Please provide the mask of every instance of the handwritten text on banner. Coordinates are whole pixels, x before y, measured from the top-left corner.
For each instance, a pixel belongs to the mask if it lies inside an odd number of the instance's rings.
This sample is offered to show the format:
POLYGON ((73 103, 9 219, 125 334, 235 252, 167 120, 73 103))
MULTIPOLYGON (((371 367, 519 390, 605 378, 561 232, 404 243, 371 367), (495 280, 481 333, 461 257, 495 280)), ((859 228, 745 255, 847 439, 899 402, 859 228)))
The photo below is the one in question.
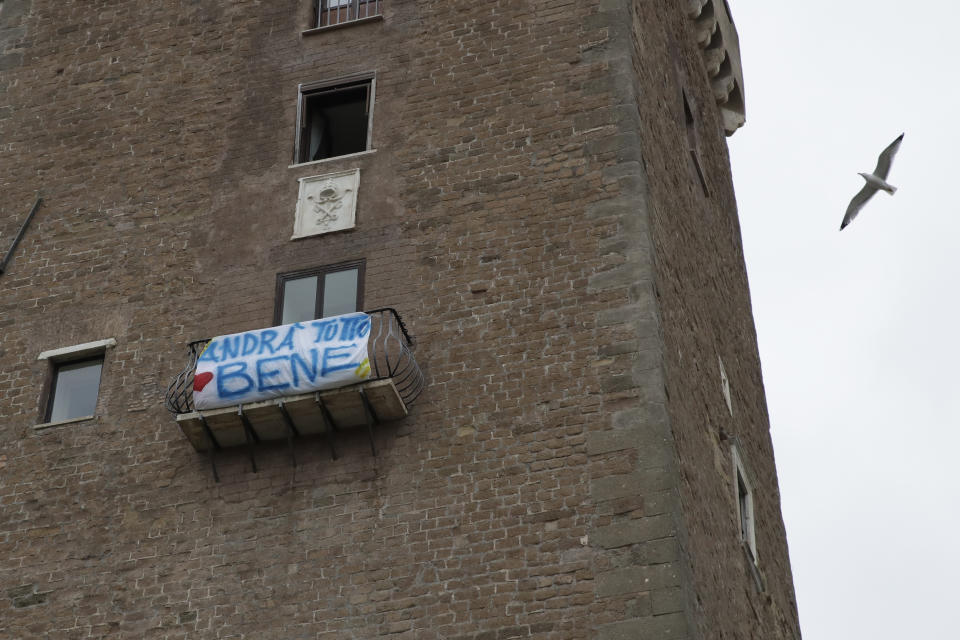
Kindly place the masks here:
POLYGON ((350 385, 367 379, 370 374, 367 346, 371 323, 370 317, 363 313, 351 313, 327 318, 218 337, 211 340, 198 359, 194 380, 194 405, 197 410, 217 408, 350 385))

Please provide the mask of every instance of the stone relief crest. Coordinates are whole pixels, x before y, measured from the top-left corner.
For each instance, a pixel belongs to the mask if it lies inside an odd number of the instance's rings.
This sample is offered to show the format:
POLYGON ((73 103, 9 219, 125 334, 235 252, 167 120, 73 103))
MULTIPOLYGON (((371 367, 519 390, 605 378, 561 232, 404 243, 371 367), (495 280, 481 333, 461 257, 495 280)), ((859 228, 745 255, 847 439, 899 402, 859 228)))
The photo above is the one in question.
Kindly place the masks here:
POLYGON ((297 207, 294 232, 292 239, 347 229, 355 227, 356 195, 359 183, 359 169, 354 170, 304 178, 300 178, 300 191, 297 207))
POLYGON ((319 228, 328 230, 337 224, 339 212, 344 206, 344 198, 354 190, 347 188, 338 188, 333 181, 329 180, 321 186, 319 191, 306 197, 312 204, 312 211, 314 215, 314 224, 319 228))

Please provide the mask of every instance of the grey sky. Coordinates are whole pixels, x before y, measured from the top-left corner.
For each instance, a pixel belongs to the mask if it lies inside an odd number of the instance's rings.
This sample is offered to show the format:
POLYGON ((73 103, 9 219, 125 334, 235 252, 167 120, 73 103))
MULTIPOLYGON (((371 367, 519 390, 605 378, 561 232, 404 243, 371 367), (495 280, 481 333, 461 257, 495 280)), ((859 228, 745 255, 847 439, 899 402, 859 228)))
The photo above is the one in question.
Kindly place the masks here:
POLYGON ((960 492, 956 461, 960 447, 960 377, 956 372, 960 356, 960 255, 960 207, 956 191, 960 137, 960 89, 956 30, 960 20, 960 4, 944 0, 871 2, 730 0, 740 37, 746 88, 747 124, 729 141, 799 606, 805 640, 958 638, 953 612, 960 561, 958 535, 960 492), (847 230, 838 231, 847 204, 864 183, 856 172, 871 172, 880 151, 903 131, 906 135, 888 178, 899 190, 894 197, 878 192, 847 230))

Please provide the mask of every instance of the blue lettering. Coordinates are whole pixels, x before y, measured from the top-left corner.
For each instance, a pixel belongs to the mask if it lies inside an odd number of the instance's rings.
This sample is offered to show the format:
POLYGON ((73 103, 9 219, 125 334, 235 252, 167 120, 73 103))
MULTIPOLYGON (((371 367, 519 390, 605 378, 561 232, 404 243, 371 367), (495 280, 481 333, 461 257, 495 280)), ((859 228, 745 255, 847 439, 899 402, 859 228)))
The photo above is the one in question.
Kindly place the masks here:
POLYGON ((246 333, 242 335, 243 341, 243 346, 241 355, 246 356, 256 352, 259 344, 258 336, 253 333, 246 333))
POLYGON ((350 350, 355 349, 358 345, 354 344, 331 347, 325 348, 323 356, 323 365, 321 375, 325 377, 330 373, 341 370, 348 369, 355 367, 356 363, 352 362, 350 350), (348 363, 335 364, 331 361, 347 359, 348 363))
POLYGON ((316 348, 310 349, 312 365, 304 361, 300 354, 295 353, 290 356, 291 367, 293 382, 293 386, 297 389, 300 385, 298 367, 303 370, 305 377, 309 379, 310 383, 313 383, 317 376, 318 370, 318 352, 316 348))
POLYGON ((314 343, 318 343, 322 341, 328 341, 334 339, 337 333, 338 320, 320 320, 312 323, 317 330, 317 336, 314 343))
POLYGON ((216 374, 218 395, 222 398, 232 398, 246 394, 254 387, 254 382, 252 378, 245 373, 247 366, 245 362, 237 362, 218 366, 216 374))
POLYGON ((258 355, 262 355, 267 349, 272 355, 276 351, 272 344, 273 342, 278 336, 277 332, 271 329, 261 331, 260 338, 261 343, 258 355))
POLYGON ((221 361, 237 358, 240 352, 242 336, 238 335, 234 336, 228 336, 223 339, 223 344, 222 348, 221 361))
POLYGON ((337 331, 337 325, 338 321, 332 321, 327 326, 324 331, 324 341, 330 341, 336 339, 337 331))
POLYGON ((299 323, 290 326, 285 337, 279 344, 276 349, 277 351, 281 349, 294 350, 294 343, 293 339, 295 330, 303 326, 299 323))
POLYGON ((364 315, 357 315, 346 317, 341 319, 342 325, 340 340, 344 341, 349 340, 353 340, 358 337, 363 337, 369 330, 369 317, 364 315))
POLYGON ((216 340, 211 340, 204 349, 198 359, 198 361, 207 361, 218 362, 218 359, 216 355, 216 348, 217 344, 216 340))
POLYGON ((281 360, 286 361, 287 356, 275 356, 277 357, 266 358, 258 360, 256 364, 258 383, 257 387, 259 392, 284 389, 290 387, 290 382, 284 382, 276 384, 267 384, 269 378, 271 378, 282 375, 282 370, 277 367, 266 371, 264 366, 268 363, 281 360))

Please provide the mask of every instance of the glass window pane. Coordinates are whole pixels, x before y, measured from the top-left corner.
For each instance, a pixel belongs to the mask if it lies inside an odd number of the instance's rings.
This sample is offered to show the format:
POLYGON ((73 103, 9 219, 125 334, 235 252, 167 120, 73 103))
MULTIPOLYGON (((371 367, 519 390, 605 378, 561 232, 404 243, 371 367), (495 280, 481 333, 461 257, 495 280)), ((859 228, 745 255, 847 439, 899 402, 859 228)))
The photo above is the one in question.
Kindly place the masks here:
POLYGON ((317 284, 317 275, 303 278, 287 280, 284 284, 283 305, 281 324, 287 324, 307 321, 315 319, 317 284))
POLYGON ((344 314, 357 311, 358 268, 328 273, 325 275, 322 317, 344 314))
POLYGON ((53 422, 94 415, 102 366, 102 360, 65 364, 58 366, 54 383, 54 393, 49 421, 53 422))

